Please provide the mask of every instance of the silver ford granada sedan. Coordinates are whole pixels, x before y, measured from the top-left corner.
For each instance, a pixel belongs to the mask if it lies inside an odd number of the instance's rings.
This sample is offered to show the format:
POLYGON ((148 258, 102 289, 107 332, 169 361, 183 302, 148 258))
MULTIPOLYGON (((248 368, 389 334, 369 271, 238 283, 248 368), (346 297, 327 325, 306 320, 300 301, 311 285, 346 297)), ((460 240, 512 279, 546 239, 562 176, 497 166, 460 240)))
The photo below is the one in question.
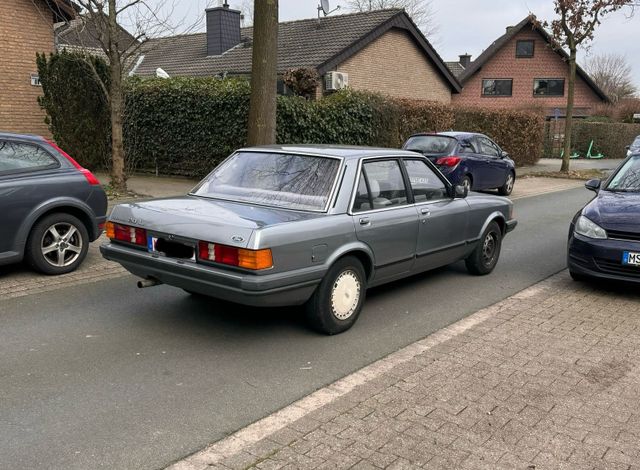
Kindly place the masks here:
POLYGON ((311 326, 329 335, 345 331, 355 323, 364 303, 366 289, 464 259, 469 272, 480 276, 492 272, 498 260, 503 236, 517 226, 512 216, 512 204, 507 198, 475 193, 467 195, 465 187, 455 187, 422 155, 408 151, 360 147, 300 145, 244 148, 231 155, 185 196, 115 206, 106 227, 110 241, 100 248, 104 257, 117 262, 142 279, 137 285, 144 287, 165 283, 186 291, 253 306, 304 305, 311 326))

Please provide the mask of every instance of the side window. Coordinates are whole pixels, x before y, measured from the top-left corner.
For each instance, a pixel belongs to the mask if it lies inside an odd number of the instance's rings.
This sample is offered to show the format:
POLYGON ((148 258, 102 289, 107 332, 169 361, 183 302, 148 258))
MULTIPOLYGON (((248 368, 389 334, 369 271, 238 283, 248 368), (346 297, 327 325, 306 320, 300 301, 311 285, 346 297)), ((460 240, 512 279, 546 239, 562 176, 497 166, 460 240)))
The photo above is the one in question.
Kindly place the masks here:
POLYGON ((353 206, 353 212, 355 213, 364 211, 371 210, 371 203, 368 190, 366 185, 364 173, 361 173, 359 181, 353 206))
POLYGON ((407 205, 407 191, 398 161, 394 160, 386 161, 374 161, 363 164, 364 171, 364 175, 367 180, 372 209, 379 209, 383 208, 403 205, 407 205))
POLYGON ((482 154, 491 156, 495 157, 499 157, 499 153, 497 148, 489 139, 482 137, 481 137, 477 140, 479 140, 482 150, 482 154))
POLYGON ((478 146, 474 139, 464 139, 466 140, 461 140, 459 145, 460 153, 472 154, 473 153, 480 153, 478 147, 478 146))
POLYGON ((425 162, 418 160, 404 160, 414 196, 415 202, 418 203, 427 201, 440 200, 448 197, 447 190, 444 183, 442 181, 425 162))
POLYGON ((11 172, 31 171, 34 170, 55 167, 58 163, 45 150, 35 145, 17 142, 7 141, 0 140, 0 173, 11 172))

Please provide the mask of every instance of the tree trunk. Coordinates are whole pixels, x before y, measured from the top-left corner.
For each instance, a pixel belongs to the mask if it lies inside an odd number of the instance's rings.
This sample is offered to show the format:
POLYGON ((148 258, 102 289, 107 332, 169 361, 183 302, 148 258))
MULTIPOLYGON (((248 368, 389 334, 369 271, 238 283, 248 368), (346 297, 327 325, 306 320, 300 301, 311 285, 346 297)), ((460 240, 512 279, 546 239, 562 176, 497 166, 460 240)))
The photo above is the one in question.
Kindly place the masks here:
POLYGON ((570 158, 572 146, 572 129, 573 119, 574 95, 576 76, 576 48, 571 46, 570 51, 569 66, 570 70, 568 88, 567 104, 564 136, 564 150, 561 168, 560 172, 568 172, 569 170, 570 158))
POLYGON ((248 129, 248 145, 261 145, 274 144, 276 140, 276 105, 277 83, 277 47, 278 25, 278 0, 254 0, 254 18, 250 107, 248 129))
POLYGON ((118 28, 116 10, 116 0, 109 0, 108 23, 108 31, 110 74, 109 92, 110 98, 111 144, 111 155, 112 159, 111 172, 111 185, 116 191, 121 192, 126 191, 125 157, 124 153, 123 134, 123 124, 124 102, 122 68, 119 46, 117 42, 118 32, 118 28))

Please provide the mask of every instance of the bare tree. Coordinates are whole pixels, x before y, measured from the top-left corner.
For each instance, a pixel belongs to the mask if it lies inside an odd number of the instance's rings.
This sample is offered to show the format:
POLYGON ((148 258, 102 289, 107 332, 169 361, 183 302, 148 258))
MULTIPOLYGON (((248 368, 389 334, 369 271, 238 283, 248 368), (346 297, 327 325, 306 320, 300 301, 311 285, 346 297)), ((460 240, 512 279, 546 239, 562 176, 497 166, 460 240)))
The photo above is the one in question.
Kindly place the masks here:
POLYGON ((346 7, 352 11, 362 12, 383 9, 396 8, 405 10, 427 38, 432 39, 438 33, 439 27, 435 20, 435 13, 433 7, 433 0, 346 0, 346 7))
MULTIPOLYGON (((576 74, 576 64, 577 48, 593 39, 595 28, 600 24, 603 17, 633 3, 628 0, 554 0, 554 7, 557 18, 550 23, 553 37, 559 48, 567 47, 569 51, 569 72, 563 160, 562 159, 561 172, 568 172, 571 152, 571 138, 573 115, 576 74)), ((545 22, 544 26, 548 26, 545 22)))
POLYGON ((76 42, 87 41, 74 48, 85 52, 87 68, 92 74, 99 86, 109 107, 111 130, 111 186, 118 191, 126 191, 125 153, 123 139, 124 81, 127 74, 147 47, 151 38, 169 34, 179 27, 184 28, 184 24, 175 24, 174 3, 178 0, 157 0, 152 3, 147 0, 73 0, 81 9, 79 16, 61 27, 83 32, 75 36, 76 42), (90 57, 97 53, 105 57, 110 67, 109 79, 105 81, 95 69, 95 62, 90 57))
POLYGON ((631 67, 624 56, 613 53, 604 53, 606 54, 595 55, 588 61, 586 67, 589 74, 595 82, 607 95, 612 102, 616 103, 621 100, 634 97, 637 91, 633 83, 631 67))
POLYGON ((248 145, 257 145, 274 144, 276 139, 276 108, 277 86, 277 47, 278 25, 278 0, 255 0, 254 9, 253 41, 250 106, 248 129, 248 145))

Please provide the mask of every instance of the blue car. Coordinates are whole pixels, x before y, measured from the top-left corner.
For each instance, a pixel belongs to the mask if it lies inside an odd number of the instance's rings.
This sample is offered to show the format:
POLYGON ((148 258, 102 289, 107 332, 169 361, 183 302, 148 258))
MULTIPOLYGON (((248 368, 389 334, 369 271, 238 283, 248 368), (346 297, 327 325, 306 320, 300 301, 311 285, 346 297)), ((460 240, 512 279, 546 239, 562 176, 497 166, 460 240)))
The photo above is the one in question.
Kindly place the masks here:
POLYGON ((568 265, 571 276, 576 280, 583 280, 589 278, 600 278, 635 282, 640 283, 640 153, 629 156, 606 181, 591 180, 586 183, 587 188, 596 192, 597 196, 575 215, 570 227, 568 247, 568 265))
POLYGON ((515 162, 494 142, 483 134, 463 132, 443 132, 439 133, 422 133, 413 135, 403 144, 404 149, 418 152, 429 158, 447 178, 452 184, 465 186, 469 190, 484 190, 497 189, 500 195, 507 196, 511 194, 514 186, 516 177, 515 162))

